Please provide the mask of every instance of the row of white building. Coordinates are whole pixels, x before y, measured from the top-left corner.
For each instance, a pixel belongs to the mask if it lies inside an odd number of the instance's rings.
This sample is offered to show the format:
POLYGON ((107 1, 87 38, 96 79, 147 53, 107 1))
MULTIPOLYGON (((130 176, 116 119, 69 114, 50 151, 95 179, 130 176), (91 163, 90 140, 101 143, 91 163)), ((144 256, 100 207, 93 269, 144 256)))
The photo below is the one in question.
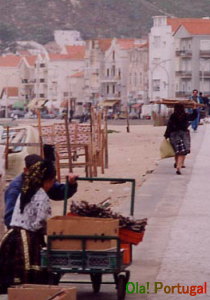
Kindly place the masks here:
POLYGON ((34 99, 48 100, 47 105, 49 110, 64 109, 67 105, 78 114, 89 104, 99 104, 111 107, 117 105, 134 107, 159 98, 178 99, 188 98, 194 88, 199 90, 206 94, 210 94, 210 18, 199 19, 177 18, 162 16, 155 16, 153 20, 153 25, 147 39, 141 39, 98 39, 86 41, 82 41, 79 33, 75 31, 55 31, 55 43, 46 47, 34 45, 26 51, 20 51, 15 55, 11 54, 0 57, 0 96, 1 106, 13 105, 16 101, 27 104, 34 99))

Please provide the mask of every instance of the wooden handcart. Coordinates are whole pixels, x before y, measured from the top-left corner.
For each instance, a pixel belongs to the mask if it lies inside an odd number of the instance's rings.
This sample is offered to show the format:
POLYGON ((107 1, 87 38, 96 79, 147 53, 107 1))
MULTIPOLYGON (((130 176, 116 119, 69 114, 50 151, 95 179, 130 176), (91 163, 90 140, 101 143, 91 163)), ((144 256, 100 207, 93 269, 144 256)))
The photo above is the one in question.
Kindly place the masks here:
MULTIPOLYGON (((47 248, 41 251, 41 263, 42 267, 47 269, 52 274, 57 273, 60 278, 66 273, 89 274, 90 276, 90 281, 64 281, 60 280, 61 283, 91 283, 94 293, 98 293, 100 290, 101 284, 115 284, 117 291, 117 299, 121 300, 125 299, 126 293, 126 285, 129 280, 130 272, 127 268, 132 262, 132 245, 129 243, 131 257, 129 263, 125 264, 123 261, 123 251, 120 246, 121 241, 119 236, 73 235, 52 234, 54 235, 48 235, 47 240, 47 248), (52 243, 57 240, 61 241, 66 240, 79 240, 82 244, 82 249, 78 251, 57 250, 53 250, 52 243), (96 251, 88 250, 87 247, 87 243, 91 240, 109 241, 112 240, 116 241, 117 247, 114 249, 96 251), (103 282, 102 279, 103 274, 113 274, 113 281, 107 282, 103 282)), ((133 216, 134 208, 135 186, 135 179, 109 178, 78 178, 78 180, 101 181, 130 182, 132 186, 130 212, 133 216)), ((67 197, 65 197, 64 206, 64 215, 66 215, 67 197)), ((54 277, 52 276, 49 283, 54 285, 54 277)), ((66 182, 66 196, 68 185, 66 182)))

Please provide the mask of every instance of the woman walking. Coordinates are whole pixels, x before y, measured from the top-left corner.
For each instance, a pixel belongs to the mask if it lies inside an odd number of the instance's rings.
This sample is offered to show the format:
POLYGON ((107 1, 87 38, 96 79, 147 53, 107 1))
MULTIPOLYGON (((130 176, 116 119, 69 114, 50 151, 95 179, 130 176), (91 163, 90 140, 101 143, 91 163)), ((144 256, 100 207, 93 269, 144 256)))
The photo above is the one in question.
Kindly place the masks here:
POLYGON ((170 116, 164 136, 166 139, 169 138, 171 144, 175 152, 175 160, 174 167, 177 169, 176 172, 177 175, 181 175, 181 168, 184 168, 184 161, 187 154, 190 153, 190 133, 188 129, 189 125, 190 125, 189 121, 193 121, 197 116, 196 104, 194 105, 193 112, 190 114, 185 112, 184 105, 180 103, 174 105, 174 113, 170 116))

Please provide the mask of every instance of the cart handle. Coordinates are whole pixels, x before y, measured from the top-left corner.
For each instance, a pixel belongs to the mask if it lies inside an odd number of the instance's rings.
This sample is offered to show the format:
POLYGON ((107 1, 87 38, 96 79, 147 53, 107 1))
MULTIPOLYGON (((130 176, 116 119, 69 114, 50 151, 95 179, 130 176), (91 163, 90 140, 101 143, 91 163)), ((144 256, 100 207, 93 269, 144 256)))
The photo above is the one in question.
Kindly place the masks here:
MULTIPOLYGON (((84 181, 116 181, 121 183, 130 182, 131 182, 131 198, 130 215, 133 216, 134 214, 134 210, 135 192, 135 179, 129 178, 107 178, 89 177, 78 177, 77 180, 84 181)), ((65 192, 64 199, 64 208, 63 215, 66 215, 67 209, 68 191, 68 175, 66 178, 65 192)))

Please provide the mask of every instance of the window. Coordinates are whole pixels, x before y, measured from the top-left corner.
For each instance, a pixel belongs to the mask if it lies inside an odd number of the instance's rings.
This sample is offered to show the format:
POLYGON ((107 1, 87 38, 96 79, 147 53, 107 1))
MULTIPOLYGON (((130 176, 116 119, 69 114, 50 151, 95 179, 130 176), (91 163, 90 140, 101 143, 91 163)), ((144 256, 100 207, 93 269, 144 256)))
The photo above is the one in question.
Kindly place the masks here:
POLYGON ((38 95, 41 97, 39 98, 44 98, 46 96, 43 94, 38 95))
POLYGON ((113 85, 112 90, 113 94, 115 94, 115 85, 113 85))
POLYGON ((134 85, 136 88, 137 82, 137 74, 135 72, 134 77, 134 85))
POLYGON ((44 77, 43 79, 42 77, 40 80, 40 83, 44 83, 45 81, 44 77))
POLYGON ((109 94, 109 85, 107 85, 107 94, 109 94))
POLYGON ((112 76, 115 76, 115 66, 113 64, 112 69, 112 76))
POLYGON ((63 94, 65 98, 66 97, 68 96, 68 92, 64 92, 63 94))
POLYGON ((120 80, 121 78, 121 70, 119 68, 118 72, 118 76, 120 80))
POLYGON ((153 79, 152 84, 153 91, 160 91, 160 80, 154 80, 153 79))
POLYGON ((159 48, 161 44, 161 40, 160 36, 154 36, 154 41, 153 39, 154 43, 153 41, 154 47, 159 48))
POLYGON ((140 72, 139 77, 140 81, 139 79, 140 86, 142 83, 143 79, 142 72, 140 72))
POLYGON ((45 66, 45 64, 44 63, 40 63, 40 68, 44 68, 45 66))
POLYGON ((112 56, 113 60, 115 60, 115 51, 113 51, 112 56))
POLYGON ((109 77, 109 69, 107 69, 107 77, 109 77))

